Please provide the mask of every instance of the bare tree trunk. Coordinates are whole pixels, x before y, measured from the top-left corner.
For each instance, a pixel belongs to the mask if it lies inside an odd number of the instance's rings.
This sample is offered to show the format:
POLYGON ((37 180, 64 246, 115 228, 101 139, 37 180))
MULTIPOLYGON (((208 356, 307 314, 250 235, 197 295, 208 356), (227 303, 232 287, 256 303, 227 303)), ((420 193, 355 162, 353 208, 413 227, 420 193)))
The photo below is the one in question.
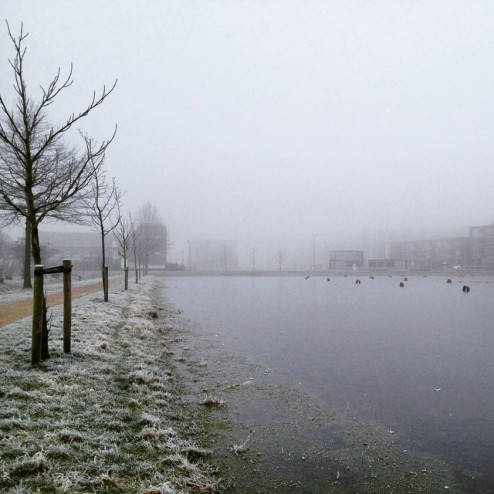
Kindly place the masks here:
POLYGON ((33 309, 32 326, 32 340, 31 361, 32 365, 36 365, 41 361, 42 351, 42 336, 43 314, 43 283, 44 279, 43 270, 44 266, 40 265, 36 265, 34 269, 33 309))
POLYGON ((148 275, 149 257, 149 253, 146 249, 146 251, 144 255, 144 276, 146 276, 148 275))
MULTIPOLYGON (((49 335, 47 313, 46 298, 43 292, 42 301, 42 308, 40 312, 33 311, 33 319, 38 318, 40 319, 33 324, 41 325, 41 360, 49 358, 49 335)), ((33 222, 29 222, 31 227, 30 232, 32 254, 35 266, 42 265, 40 244, 39 239, 39 233, 37 225, 33 222)), ((40 278, 43 280, 44 274, 41 274, 40 278)), ((36 296, 33 291, 33 301, 36 296)), ((43 286, 43 282, 41 282, 41 287, 43 286)))
POLYGON ((32 254, 35 265, 42 264, 41 253, 41 251, 39 239, 39 233, 37 225, 35 227, 31 226, 31 244, 32 254))
POLYGON ((108 302, 108 266, 105 266, 103 269, 103 300, 106 302, 108 302))
POLYGON ((105 302, 108 302, 108 276, 107 278, 108 272, 108 268, 106 265, 105 239, 105 236, 103 230, 101 233, 102 256, 102 279, 104 299, 105 302))
POLYGON ((71 278, 72 264, 71 260, 63 260, 63 282, 64 304, 63 331, 63 343, 64 353, 70 353, 71 349, 71 335, 72 305, 71 282, 71 278))
POLYGON ((24 260, 23 281, 23 289, 32 289, 31 276, 31 232, 29 220, 26 217, 25 226, 24 260))

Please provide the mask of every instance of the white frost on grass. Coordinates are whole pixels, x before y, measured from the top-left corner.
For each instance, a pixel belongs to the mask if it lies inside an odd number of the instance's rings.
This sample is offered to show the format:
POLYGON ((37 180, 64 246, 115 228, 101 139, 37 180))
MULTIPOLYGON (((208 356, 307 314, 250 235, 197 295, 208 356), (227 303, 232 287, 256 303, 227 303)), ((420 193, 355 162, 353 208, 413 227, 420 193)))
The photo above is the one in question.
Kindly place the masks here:
POLYGON ((233 452, 237 455, 241 454, 249 450, 248 444, 250 440, 250 434, 243 443, 237 444, 233 444, 232 448, 233 452))
POLYGON ((225 401, 211 394, 205 394, 201 403, 205 406, 212 406, 210 407, 219 406, 223 406, 225 405, 225 401))
MULTIPOLYGON (((32 289, 22 289, 23 281, 21 278, 15 278, 12 280, 5 280, 4 283, 0 284, 0 304, 14 302, 31 298, 32 296, 32 289)), ((44 290, 48 293, 61 292, 63 289, 63 280, 61 276, 56 276, 51 275, 45 276, 44 283, 44 290)), ((101 276, 95 276, 93 272, 87 279, 80 280, 76 280, 74 274, 72 277, 72 288, 74 288, 86 286, 101 282, 101 276)))
POLYGON ((51 358, 35 369, 30 364, 30 344, 31 322, 28 318, 0 329, 2 335, 0 345, 0 492, 32 494, 36 492, 82 493, 103 491, 125 493, 166 493, 219 492, 218 482, 213 469, 204 459, 207 452, 183 437, 178 427, 183 419, 183 410, 176 392, 176 382, 167 365, 166 336, 172 328, 161 326, 158 315, 162 309, 153 303, 153 291, 157 285, 153 279, 148 279, 126 291, 115 287, 110 290, 110 303, 104 303, 98 295, 89 295, 73 302, 72 352, 68 355, 62 353, 62 309, 59 305, 52 309, 51 358))

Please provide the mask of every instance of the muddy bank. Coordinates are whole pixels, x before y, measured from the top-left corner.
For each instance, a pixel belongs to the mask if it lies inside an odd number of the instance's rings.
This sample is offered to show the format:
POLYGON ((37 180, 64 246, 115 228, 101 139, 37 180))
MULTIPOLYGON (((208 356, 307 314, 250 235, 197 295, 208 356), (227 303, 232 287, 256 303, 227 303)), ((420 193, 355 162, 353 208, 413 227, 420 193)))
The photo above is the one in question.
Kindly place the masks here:
MULTIPOLYGON (((230 484, 226 492, 263 493, 312 493, 323 492, 346 493, 367 493, 388 492, 401 493, 478 492, 475 488, 469 489, 464 478, 459 478, 451 466, 439 457, 415 451, 389 424, 363 421, 361 409, 356 413, 349 404, 345 409, 326 409, 320 406, 299 383, 284 384, 275 380, 268 369, 226 350, 219 338, 206 333, 166 301, 166 290, 158 289, 156 296, 161 300, 166 309, 161 317, 174 329, 168 344, 173 354, 172 362, 183 388, 183 398, 191 403, 197 402, 199 396, 214 398, 217 404, 208 407, 204 415, 207 447, 213 451, 212 461, 220 467, 220 473, 230 484)), ((475 477, 475 472, 471 472, 470 480, 475 477)))

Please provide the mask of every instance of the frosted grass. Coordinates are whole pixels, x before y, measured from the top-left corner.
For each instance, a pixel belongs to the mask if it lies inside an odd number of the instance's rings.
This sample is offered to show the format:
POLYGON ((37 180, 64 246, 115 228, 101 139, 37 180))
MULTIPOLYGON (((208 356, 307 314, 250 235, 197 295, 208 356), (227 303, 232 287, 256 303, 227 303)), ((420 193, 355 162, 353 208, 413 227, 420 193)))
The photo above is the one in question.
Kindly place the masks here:
MULTIPOLYGON (((154 304, 152 294, 157 285, 151 278, 125 292, 119 288, 112 288, 109 303, 103 303, 99 296, 90 295, 73 302, 72 355, 63 355, 61 337, 61 307, 53 307, 50 348, 51 358, 35 369, 30 366, 30 318, 0 329, 2 337, 0 344, 0 491, 11 494, 108 492, 153 494, 164 493, 220 492, 220 481, 208 459, 208 451, 199 446, 180 429, 185 417, 175 378, 168 368, 167 359, 171 353, 164 337, 171 329, 161 324, 157 315, 162 308, 154 304)), ((195 429, 187 423, 187 431, 195 429)))

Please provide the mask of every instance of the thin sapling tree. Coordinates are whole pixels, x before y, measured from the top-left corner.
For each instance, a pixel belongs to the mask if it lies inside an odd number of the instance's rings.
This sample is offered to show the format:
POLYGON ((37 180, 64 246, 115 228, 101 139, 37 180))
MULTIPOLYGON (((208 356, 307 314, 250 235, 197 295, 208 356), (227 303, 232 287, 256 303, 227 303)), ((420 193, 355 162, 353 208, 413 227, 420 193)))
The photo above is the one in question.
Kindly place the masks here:
POLYGON ((132 245, 132 233, 133 235, 131 216, 127 217, 124 216, 121 211, 120 200, 117 200, 118 216, 120 217, 120 221, 115 230, 115 236, 117 240, 119 248, 119 254, 123 260, 124 276, 124 289, 128 291, 128 261, 132 245))
POLYGON ((116 185, 114 177, 109 182, 106 176, 106 170, 95 162, 92 177, 91 192, 86 201, 87 215, 90 221, 99 233, 101 242, 102 277, 104 297, 104 301, 108 303, 108 273, 106 263, 106 237, 111 233, 116 230, 121 221, 120 208, 120 203, 123 195, 116 185))

